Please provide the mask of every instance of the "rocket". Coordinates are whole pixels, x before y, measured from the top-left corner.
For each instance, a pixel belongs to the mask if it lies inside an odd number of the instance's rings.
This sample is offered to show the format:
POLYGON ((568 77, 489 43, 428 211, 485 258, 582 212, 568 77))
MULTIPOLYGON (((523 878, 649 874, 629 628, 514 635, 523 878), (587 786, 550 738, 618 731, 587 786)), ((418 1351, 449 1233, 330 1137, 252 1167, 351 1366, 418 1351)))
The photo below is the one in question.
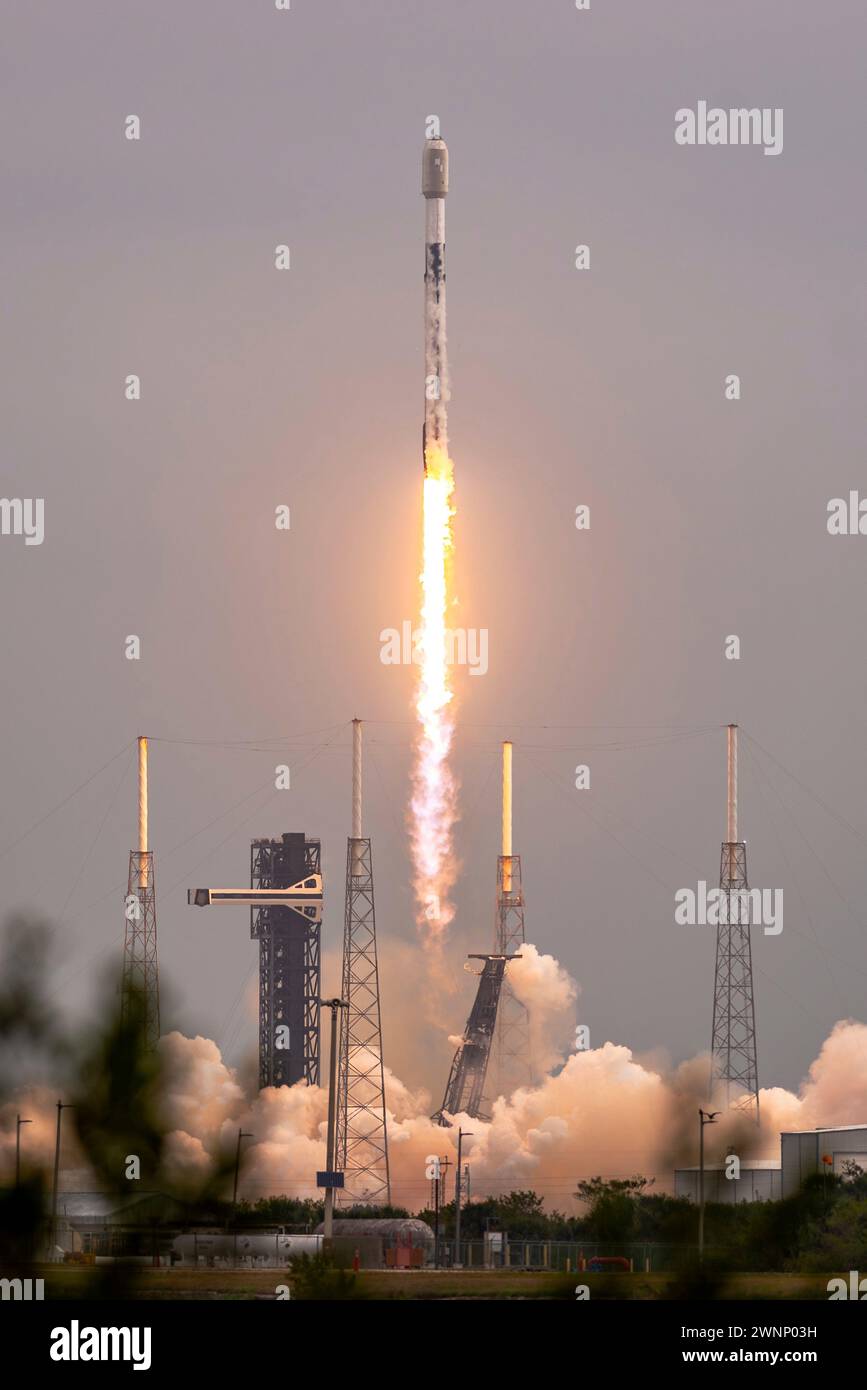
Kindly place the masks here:
POLYGON ((445 198, 448 191, 448 151, 444 141, 437 137, 426 140, 422 158, 422 191, 425 201, 424 338, 425 344, 425 413, 423 431, 423 467, 427 474, 427 449, 437 447, 445 455, 448 451, 446 403, 448 396, 446 349, 445 238, 445 198))

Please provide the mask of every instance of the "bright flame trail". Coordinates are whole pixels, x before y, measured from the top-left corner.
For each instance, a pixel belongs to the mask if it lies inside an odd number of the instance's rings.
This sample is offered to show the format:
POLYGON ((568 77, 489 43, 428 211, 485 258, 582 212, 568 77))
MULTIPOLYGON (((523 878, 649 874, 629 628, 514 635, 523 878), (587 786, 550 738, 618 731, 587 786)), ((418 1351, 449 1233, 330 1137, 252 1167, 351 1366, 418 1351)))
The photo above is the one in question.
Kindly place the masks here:
POLYGON ((455 914, 447 898, 455 877, 452 832, 455 815, 455 782, 448 763, 454 731, 448 656, 447 617, 452 548, 454 470, 448 456, 428 449, 424 493, 423 566, 421 577, 421 628, 418 648, 420 667, 415 705, 420 727, 416 750, 411 807, 415 890, 421 922, 431 938, 437 939, 455 914))

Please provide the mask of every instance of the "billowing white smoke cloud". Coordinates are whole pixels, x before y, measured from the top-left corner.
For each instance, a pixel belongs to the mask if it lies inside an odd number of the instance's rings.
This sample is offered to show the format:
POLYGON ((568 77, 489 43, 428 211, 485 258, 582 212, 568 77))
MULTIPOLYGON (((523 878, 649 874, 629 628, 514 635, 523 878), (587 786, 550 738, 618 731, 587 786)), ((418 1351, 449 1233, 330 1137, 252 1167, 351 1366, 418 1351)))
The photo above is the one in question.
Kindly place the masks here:
MULTIPOLYGON (((460 1115, 454 1120, 474 1136, 464 1143, 475 1195, 531 1186, 544 1193, 549 1205, 574 1211, 572 1196, 578 1179, 599 1173, 608 1177, 641 1174, 657 1178, 657 1188, 671 1188, 673 1165, 696 1162, 695 1111, 706 1099, 708 1057, 696 1057, 668 1074, 636 1059, 629 1048, 607 1041, 602 1047, 569 1055, 556 1075, 494 1102, 490 1123, 460 1115)), ((172 1099, 170 1106, 185 1106, 188 1127, 172 1134, 173 1150, 196 1166, 211 1163, 220 1145, 232 1145, 239 1125, 256 1135, 247 1148, 242 1192, 251 1198, 281 1191, 314 1196, 314 1172, 325 1164, 327 1093, 315 1087, 268 1089, 250 1103, 241 1102, 233 1072, 221 1062, 215 1044, 174 1034, 161 1042, 184 1100, 172 1099), (190 1099, 189 1082, 194 1075, 199 1088, 194 1101, 190 1099)), ((714 1128, 713 1142, 719 1158, 731 1147, 745 1157, 779 1157, 779 1129, 863 1122, 867 1119, 867 1026, 851 1020, 836 1024, 797 1095, 776 1087, 761 1091, 761 1133, 732 1116, 714 1128)), ((455 1158, 456 1130, 437 1126, 428 1118, 434 1107, 426 1089, 412 1090, 385 1068, 393 1199, 413 1209, 427 1204, 426 1160, 431 1153, 455 1158)), ((546 1005, 556 1019, 570 1010, 576 987, 555 960, 525 947, 528 969, 518 997, 541 1015, 540 1028, 547 1027, 546 1005)))
POLYGON ((569 1044, 574 1025, 574 1006, 578 992, 578 986, 553 956, 541 953, 532 943, 524 943, 520 949, 521 960, 509 963, 507 978, 516 998, 525 1005, 529 1016, 531 1053, 536 1072, 544 1074, 562 1062, 565 1049, 569 1044))
MULTIPOLYGON (((614 1043, 558 1058, 553 1039, 571 1013, 577 988, 554 959, 525 946, 526 971, 514 990, 528 1007, 558 1071, 537 1085, 494 1100, 490 1123, 460 1115, 454 1119, 473 1134, 464 1144, 475 1196, 529 1186, 544 1194, 548 1205, 574 1212, 573 1194, 578 1179, 594 1175, 657 1177, 657 1189, 671 1188, 673 1165, 697 1162, 696 1110, 706 1099, 708 1057, 697 1057, 671 1071, 614 1043)), ((212 1040, 171 1033, 159 1043, 167 1081, 162 1116, 168 1132, 163 1170, 152 1184, 194 1185, 215 1172, 220 1156, 233 1155, 239 1126, 254 1136, 245 1145, 240 1192, 251 1200, 271 1194, 316 1195, 315 1172, 326 1165, 327 1094, 318 1087, 269 1088, 250 1098, 212 1040)), ((779 1157, 779 1130, 867 1122, 867 1025, 848 1019, 836 1024, 796 1095, 776 1087, 761 1091, 761 1132, 731 1117, 714 1127, 708 1161, 722 1157, 730 1145, 744 1157, 779 1157)), ((386 1091, 393 1200, 414 1210, 428 1204, 427 1157, 432 1154, 455 1158, 456 1128, 439 1127, 428 1118, 435 1106, 427 1089, 413 1089, 386 1068, 386 1091)), ((15 1110, 35 1119, 26 1146, 47 1167, 53 1160, 54 1094, 40 1091, 4 1106, 2 1114, 2 1168, 7 1180, 14 1168, 15 1110)), ((72 1122, 64 1133, 64 1168, 78 1161, 72 1122)), ((65 1172, 63 1185, 87 1187, 65 1172)))

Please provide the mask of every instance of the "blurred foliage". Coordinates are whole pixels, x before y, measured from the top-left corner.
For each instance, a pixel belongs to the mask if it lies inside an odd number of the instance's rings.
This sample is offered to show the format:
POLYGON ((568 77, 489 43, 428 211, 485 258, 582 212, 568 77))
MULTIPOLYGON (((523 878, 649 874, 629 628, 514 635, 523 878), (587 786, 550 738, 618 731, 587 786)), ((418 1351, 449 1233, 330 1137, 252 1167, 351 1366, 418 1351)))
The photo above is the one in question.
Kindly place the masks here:
POLYGON ((357 1280, 355 1274, 337 1266, 334 1256, 329 1252, 322 1252, 311 1255, 302 1254, 291 1261, 292 1280, 291 1291, 293 1299, 307 1301, 357 1300, 364 1297, 357 1280))

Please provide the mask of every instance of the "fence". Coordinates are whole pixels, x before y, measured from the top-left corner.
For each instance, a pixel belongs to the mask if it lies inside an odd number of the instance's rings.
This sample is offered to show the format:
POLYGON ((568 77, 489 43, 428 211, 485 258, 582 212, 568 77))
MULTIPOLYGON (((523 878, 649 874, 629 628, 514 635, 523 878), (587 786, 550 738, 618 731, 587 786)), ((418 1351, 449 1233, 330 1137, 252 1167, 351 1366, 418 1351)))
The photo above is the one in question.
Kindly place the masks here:
POLYGON ((683 1255, 683 1246, 650 1242, 599 1243, 580 1241, 528 1241, 504 1237, 502 1248, 498 1250, 483 1240, 460 1241, 460 1258, 458 1258, 453 1240, 440 1239, 438 1264, 443 1268, 454 1268, 461 1265, 468 1269, 527 1269, 567 1273, 585 1270, 593 1258, 626 1258, 634 1272, 671 1272, 683 1255))

